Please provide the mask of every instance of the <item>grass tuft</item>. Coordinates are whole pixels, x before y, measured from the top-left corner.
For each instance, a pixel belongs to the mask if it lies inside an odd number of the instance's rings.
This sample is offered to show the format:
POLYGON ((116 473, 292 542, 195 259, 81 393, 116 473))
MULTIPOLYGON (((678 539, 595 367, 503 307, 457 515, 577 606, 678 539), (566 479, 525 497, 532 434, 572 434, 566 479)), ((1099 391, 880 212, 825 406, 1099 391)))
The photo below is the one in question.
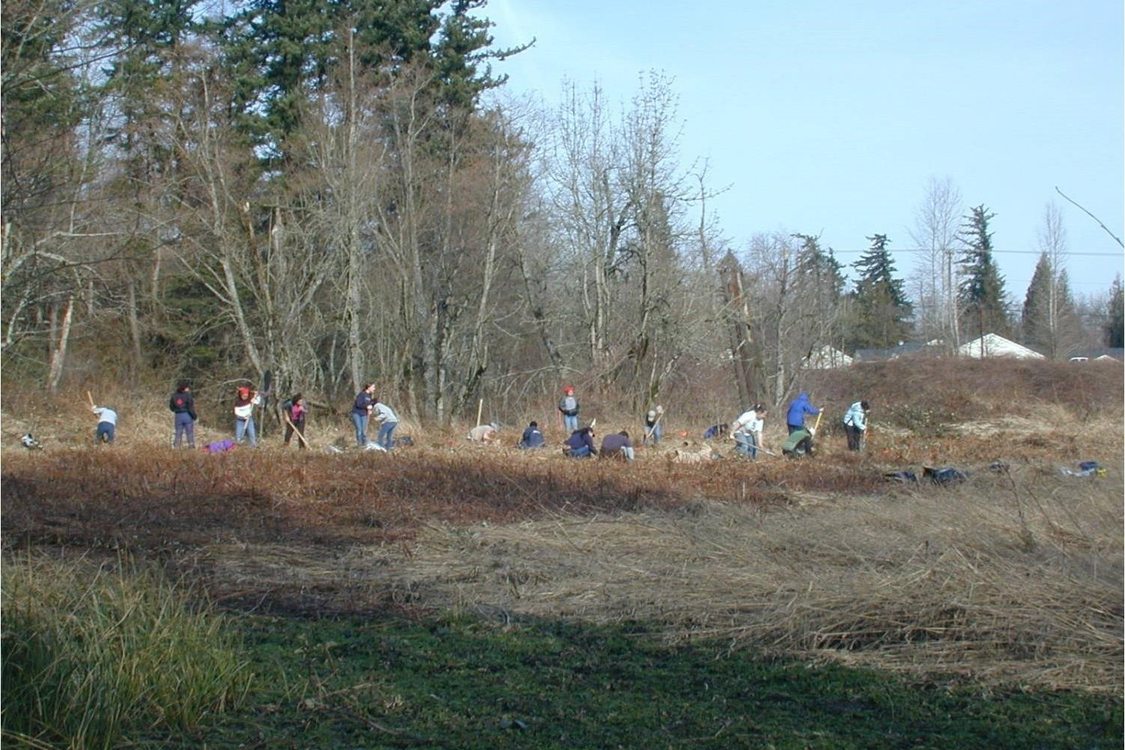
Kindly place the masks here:
POLYGON ((233 638, 227 634, 221 620, 204 609, 191 608, 183 592, 151 568, 135 569, 128 565, 104 568, 85 561, 26 558, 6 560, 2 571, 3 665, 4 696, 2 719, 4 739, 33 747, 114 748, 149 731, 193 730, 209 712, 224 710, 243 696, 251 680, 233 638))

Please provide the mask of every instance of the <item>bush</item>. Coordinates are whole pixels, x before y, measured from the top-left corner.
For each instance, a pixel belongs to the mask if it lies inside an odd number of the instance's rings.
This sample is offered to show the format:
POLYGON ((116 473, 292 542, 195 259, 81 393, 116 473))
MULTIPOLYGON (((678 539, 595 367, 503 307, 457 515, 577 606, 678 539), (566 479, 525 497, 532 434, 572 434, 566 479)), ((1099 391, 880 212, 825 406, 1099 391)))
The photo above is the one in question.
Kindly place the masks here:
POLYGON ((112 748, 149 731, 191 730, 209 710, 222 710, 245 693, 250 679, 232 638, 226 634, 220 618, 204 610, 193 611, 183 594, 155 570, 100 569, 87 561, 6 560, 2 573, 2 673, 4 697, 1 719, 4 740, 18 740, 35 747, 44 743, 73 748, 112 748))

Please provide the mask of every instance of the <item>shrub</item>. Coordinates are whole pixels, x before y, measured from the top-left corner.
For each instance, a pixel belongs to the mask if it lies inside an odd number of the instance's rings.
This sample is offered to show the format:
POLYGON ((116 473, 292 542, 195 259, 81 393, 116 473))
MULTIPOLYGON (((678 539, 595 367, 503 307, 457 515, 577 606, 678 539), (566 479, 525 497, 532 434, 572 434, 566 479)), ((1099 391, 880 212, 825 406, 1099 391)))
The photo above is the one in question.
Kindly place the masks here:
POLYGON ((2 674, 4 693, 2 720, 4 738, 36 746, 44 743, 73 748, 112 748, 149 731, 191 730, 208 711, 223 709, 245 693, 250 679, 232 638, 225 633, 221 619, 204 609, 192 610, 183 593, 153 569, 100 568, 84 560, 64 561, 43 559, 6 560, 2 573, 3 590, 2 607, 3 633, 2 674))

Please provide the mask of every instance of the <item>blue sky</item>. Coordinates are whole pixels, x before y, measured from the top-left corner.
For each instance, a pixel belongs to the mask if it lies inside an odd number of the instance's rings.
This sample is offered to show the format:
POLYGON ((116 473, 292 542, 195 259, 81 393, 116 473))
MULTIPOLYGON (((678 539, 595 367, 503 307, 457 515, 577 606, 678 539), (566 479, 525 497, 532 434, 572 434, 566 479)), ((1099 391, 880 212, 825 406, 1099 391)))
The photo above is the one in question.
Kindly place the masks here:
POLYGON ((950 181, 960 192, 965 208, 982 204, 991 209, 996 255, 1009 295, 1021 304, 1036 261, 1045 208, 1052 201, 1061 211, 1070 253, 1066 265, 1075 294, 1103 293, 1123 267, 1122 248, 1101 227, 1055 192, 1056 186, 1099 218, 1117 237, 1125 237, 1125 72, 1123 3, 1119 0, 1092 0, 1071 4, 1055 0, 941 0, 925 4, 873 0, 749 0, 718 3, 653 0, 491 0, 483 12, 496 24, 493 33, 498 48, 536 40, 534 47, 494 67, 510 77, 508 91, 557 102, 565 79, 587 90, 596 81, 614 102, 626 103, 638 89, 641 74, 656 70, 672 78, 684 127, 679 145, 683 165, 707 158, 712 188, 730 188, 711 202, 731 246, 740 250, 756 232, 816 233, 846 266, 857 260, 874 233, 888 234, 901 276, 911 275, 916 259, 911 231, 931 178, 950 181))

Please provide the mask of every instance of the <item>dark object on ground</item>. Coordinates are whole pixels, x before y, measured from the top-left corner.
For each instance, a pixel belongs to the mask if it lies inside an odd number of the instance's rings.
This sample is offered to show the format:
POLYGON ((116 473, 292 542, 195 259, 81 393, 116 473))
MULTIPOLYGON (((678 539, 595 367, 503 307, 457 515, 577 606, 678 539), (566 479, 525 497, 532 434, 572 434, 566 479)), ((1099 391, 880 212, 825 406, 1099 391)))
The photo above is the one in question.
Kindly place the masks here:
POLYGON ((394 447, 405 447, 414 445, 414 441, 412 437, 408 435, 396 437, 393 440, 394 447))
POLYGON ((1088 460, 1077 463, 1078 469, 1074 470, 1069 468, 1065 468, 1060 469, 1060 473, 1067 476, 1087 477, 1092 476, 1105 476, 1106 470, 1096 461, 1088 460))
POLYGON ((945 486, 954 485, 966 481, 968 477, 967 473, 952 467, 923 467, 923 478, 929 479, 932 483, 945 486))
POLYGON ((209 454, 225 453, 234 450, 236 446, 235 442, 230 438, 210 443, 203 447, 203 451, 209 454))
POLYGON ((883 474, 885 478, 891 481, 896 481, 902 483, 917 483, 918 479, 914 471, 904 470, 902 471, 891 472, 883 474))
POLYGON ((708 440, 720 438, 729 432, 729 425, 724 423, 713 425, 705 430, 703 434, 703 439, 708 440))
POLYGON ((783 455, 793 458, 799 458, 806 455, 810 456, 814 455, 813 437, 810 431, 802 428, 791 433, 782 448, 783 455))

